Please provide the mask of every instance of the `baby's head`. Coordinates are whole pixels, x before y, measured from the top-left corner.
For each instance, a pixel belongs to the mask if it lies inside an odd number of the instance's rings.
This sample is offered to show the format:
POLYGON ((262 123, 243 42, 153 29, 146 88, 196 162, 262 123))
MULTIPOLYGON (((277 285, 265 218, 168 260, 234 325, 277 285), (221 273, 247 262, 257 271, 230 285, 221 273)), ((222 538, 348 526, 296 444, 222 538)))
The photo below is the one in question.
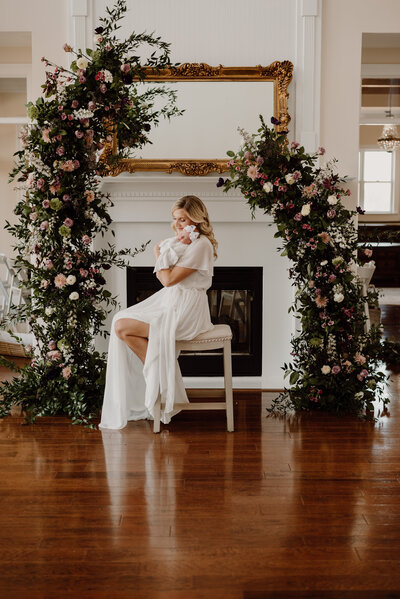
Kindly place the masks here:
POLYGON ((198 237, 199 235, 195 225, 188 225, 182 229, 177 236, 178 241, 180 241, 180 242, 188 245, 198 237))

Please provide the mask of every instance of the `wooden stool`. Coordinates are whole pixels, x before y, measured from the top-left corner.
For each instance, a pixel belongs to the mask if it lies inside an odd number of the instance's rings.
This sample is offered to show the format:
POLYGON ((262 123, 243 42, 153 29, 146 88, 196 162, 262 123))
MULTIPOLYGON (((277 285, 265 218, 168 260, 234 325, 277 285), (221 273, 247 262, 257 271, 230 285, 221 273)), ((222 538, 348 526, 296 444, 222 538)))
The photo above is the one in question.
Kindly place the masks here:
MULTIPOLYGON (((225 402, 219 402, 179 403, 174 404, 174 409, 183 410, 215 410, 222 409, 226 410, 227 424, 227 431, 234 432, 233 400, 232 387, 231 343, 232 335, 231 328, 227 325, 215 325, 212 330, 201 334, 192 340, 186 341, 176 341, 176 348, 179 350, 200 351, 207 351, 215 349, 223 348, 224 374, 225 402)), ((160 432, 160 416, 162 407, 160 393, 155 405, 154 420, 154 433, 160 432)))

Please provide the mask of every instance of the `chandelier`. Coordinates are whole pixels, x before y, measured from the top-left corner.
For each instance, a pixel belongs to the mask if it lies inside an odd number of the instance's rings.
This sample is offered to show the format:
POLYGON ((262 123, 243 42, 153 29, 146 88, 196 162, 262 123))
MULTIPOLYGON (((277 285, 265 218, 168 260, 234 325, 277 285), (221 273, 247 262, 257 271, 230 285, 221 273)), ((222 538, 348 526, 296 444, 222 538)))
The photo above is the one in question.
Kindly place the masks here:
MULTIPOLYGON (((392 123, 384 124, 381 135, 377 141, 379 147, 388 152, 392 152, 400 147, 400 139, 398 131, 397 126, 392 123)), ((393 119, 393 115, 391 109, 391 101, 392 89, 390 86, 389 93, 389 109, 385 111, 386 115, 386 118, 393 119)))

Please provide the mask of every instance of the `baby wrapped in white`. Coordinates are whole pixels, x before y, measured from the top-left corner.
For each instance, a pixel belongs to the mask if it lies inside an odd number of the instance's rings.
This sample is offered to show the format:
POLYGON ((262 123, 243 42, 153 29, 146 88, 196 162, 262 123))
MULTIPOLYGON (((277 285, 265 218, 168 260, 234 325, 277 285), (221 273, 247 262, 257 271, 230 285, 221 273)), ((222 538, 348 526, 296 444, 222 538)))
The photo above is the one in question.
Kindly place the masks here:
POLYGON ((195 229, 196 229, 195 225, 189 225, 184 228, 182 233, 174 237, 163 240, 160 244, 160 254, 155 264, 154 271, 152 272, 157 272, 164 269, 168 269, 173 267, 184 253, 189 245, 200 235, 195 229))

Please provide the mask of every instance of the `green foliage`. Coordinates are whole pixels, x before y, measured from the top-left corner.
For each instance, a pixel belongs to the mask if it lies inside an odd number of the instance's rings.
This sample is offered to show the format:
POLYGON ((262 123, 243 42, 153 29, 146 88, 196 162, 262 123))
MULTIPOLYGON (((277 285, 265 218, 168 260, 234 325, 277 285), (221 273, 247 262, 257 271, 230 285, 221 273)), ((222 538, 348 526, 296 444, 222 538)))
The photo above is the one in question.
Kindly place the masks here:
POLYGON ((114 160, 124 156, 126 152, 149 143, 149 130, 161 120, 180 114, 175 102, 176 93, 166 88, 146 89, 143 83, 146 67, 158 69, 170 66, 169 45, 153 35, 132 33, 125 41, 118 41, 115 33, 126 10, 126 0, 116 0, 114 7, 106 9, 107 15, 101 19, 101 27, 96 29, 97 40, 95 49, 75 52, 66 44, 63 50, 76 55, 68 71, 43 59, 47 69, 42 97, 27 105, 27 112, 32 121, 21 135, 23 149, 15 154, 17 162, 10 176, 24 191, 23 199, 16 205, 17 224, 5 226, 15 239, 16 268, 26 273, 25 287, 31 292, 25 304, 13 311, 6 325, 27 319, 36 340, 35 349, 27 349, 32 359, 30 366, 17 370, 19 377, 1 385, 0 416, 6 415, 14 403, 21 403, 29 422, 42 415, 67 414, 75 423, 89 423, 98 412, 102 403, 106 357, 93 350, 93 338, 97 335, 106 336, 104 321, 118 302, 106 288, 105 272, 113 266, 126 267, 127 260, 145 249, 146 244, 134 249, 117 250, 111 243, 103 250, 93 250, 92 240, 99 234, 103 235, 110 229, 111 219, 109 209, 112 205, 109 196, 101 191, 100 178, 104 164, 97 157, 114 130, 118 133, 119 150, 114 160), (142 47, 151 49, 150 57, 142 61, 142 47), (158 110, 154 105, 157 96, 165 100, 158 110))
MULTIPOLYGON (((321 169, 317 165, 318 158, 326 151, 321 148, 316 154, 307 154, 304 148, 295 142, 289 147, 284 133, 268 128, 261 117, 261 126, 253 136, 240 129, 243 139, 241 149, 237 152, 228 151, 230 177, 217 183, 227 191, 231 188, 240 188, 254 217, 257 209, 273 215, 276 227, 275 237, 282 241, 279 251, 291 260, 290 276, 296 289, 295 302, 291 308, 301 323, 301 332, 292 339, 292 363, 283 367, 290 386, 273 404, 272 411, 285 411, 289 408, 326 410, 341 413, 360 413, 372 410, 372 403, 378 396, 385 405, 389 400, 383 396, 382 384, 386 377, 379 369, 381 329, 374 327, 365 334, 365 304, 377 304, 377 293, 371 292, 364 298, 357 273, 357 232, 353 223, 354 212, 346 209, 342 201, 350 192, 344 188, 345 179, 339 177, 334 168, 334 160, 321 169)), ((371 257, 371 248, 364 248, 364 256, 371 257)))

